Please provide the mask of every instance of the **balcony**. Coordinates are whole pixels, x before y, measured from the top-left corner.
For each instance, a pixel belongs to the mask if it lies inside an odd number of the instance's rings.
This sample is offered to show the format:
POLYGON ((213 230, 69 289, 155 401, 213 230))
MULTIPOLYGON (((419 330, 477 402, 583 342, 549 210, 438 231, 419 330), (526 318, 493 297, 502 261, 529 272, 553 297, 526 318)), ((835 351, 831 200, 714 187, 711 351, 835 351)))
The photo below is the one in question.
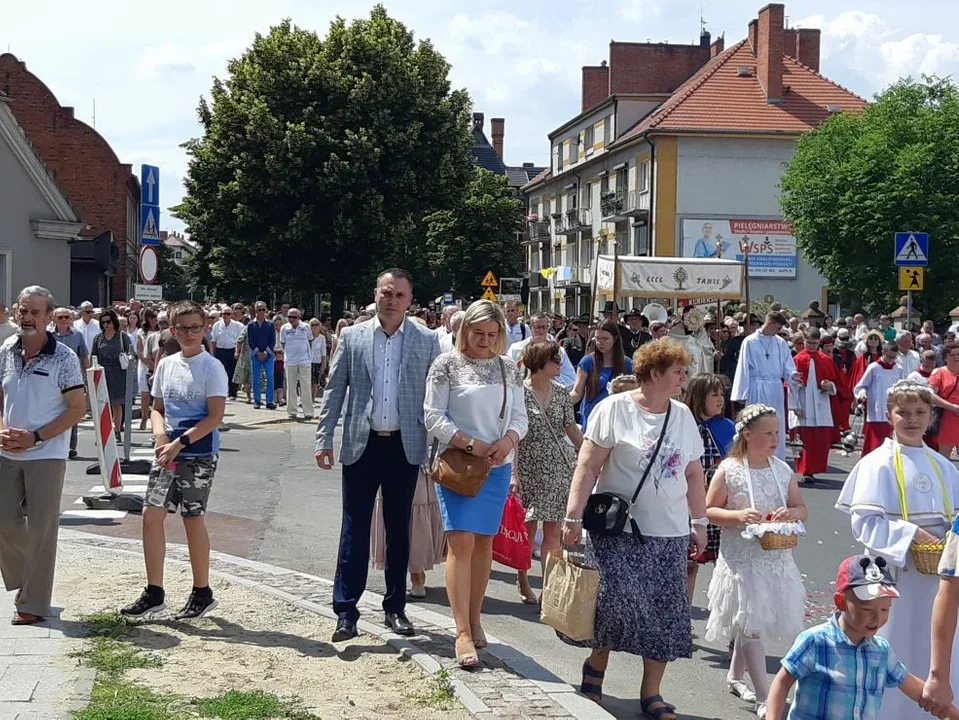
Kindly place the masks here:
POLYGON ((592 224, 591 211, 586 207, 581 209, 576 209, 568 210, 557 224, 557 234, 568 236, 573 235, 584 229, 591 228, 592 224))
POLYGON ((601 200, 602 220, 613 222, 623 220, 631 217, 646 216, 649 211, 649 191, 631 191, 613 192, 605 194, 601 200))
POLYGON ((542 276, 539 270, 531 270, 529 274, 529 285, 531 289, 546 287, 548 286, 548 280, 542 276))
POLYGON ((550 240, 550 222, 530 222, 528 234, 524 239, 524 242, 531 243, 537 243, 550 240))

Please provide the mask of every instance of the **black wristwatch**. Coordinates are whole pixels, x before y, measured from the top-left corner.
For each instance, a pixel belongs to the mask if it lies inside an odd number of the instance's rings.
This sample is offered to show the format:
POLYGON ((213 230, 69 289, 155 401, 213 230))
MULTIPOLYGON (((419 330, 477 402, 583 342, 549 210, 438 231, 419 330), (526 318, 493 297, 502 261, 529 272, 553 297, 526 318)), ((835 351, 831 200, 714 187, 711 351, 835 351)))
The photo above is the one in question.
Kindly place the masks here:
POLYGON ((33 432, 33 436, 35 444, 36 445, 42 444, 44 442, 40 435, 39 430, 34 430, 33 432))
POLYGON ((192 441, 186 433, 184 433, 178 437, 178 441, 184 448, 188 448, 192 443, 192 441))

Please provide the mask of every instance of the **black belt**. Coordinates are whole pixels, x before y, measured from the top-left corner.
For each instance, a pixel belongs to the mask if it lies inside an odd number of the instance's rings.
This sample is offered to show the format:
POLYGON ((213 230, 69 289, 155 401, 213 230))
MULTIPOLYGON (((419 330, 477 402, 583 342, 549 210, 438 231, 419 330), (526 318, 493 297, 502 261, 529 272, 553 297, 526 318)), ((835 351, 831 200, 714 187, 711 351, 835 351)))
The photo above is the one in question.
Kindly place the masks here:
POLYGON ((400 435, 400 430, 388 431, 381 431, 371 430, 371 434, 380 437, 391 437, 400 435))

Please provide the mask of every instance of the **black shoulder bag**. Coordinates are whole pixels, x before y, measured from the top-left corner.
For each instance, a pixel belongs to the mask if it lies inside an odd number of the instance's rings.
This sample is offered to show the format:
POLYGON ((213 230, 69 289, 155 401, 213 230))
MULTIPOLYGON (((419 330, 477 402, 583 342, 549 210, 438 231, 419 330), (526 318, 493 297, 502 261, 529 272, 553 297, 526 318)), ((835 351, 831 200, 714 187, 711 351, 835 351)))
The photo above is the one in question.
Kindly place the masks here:
POLYGON ((594 535, 608 537, 620 537, 624 532, 627 519, 631 523, 632 531, 637 537, 642 538, 640 530, 630 511, 647 479, 662 445, 667 429, 671 413, 672 401, 667 408, 665 420, 656 445, 631 500, 617 493, 607 492, 595 493, 588 498, 583 518, 583 529, 594 535))

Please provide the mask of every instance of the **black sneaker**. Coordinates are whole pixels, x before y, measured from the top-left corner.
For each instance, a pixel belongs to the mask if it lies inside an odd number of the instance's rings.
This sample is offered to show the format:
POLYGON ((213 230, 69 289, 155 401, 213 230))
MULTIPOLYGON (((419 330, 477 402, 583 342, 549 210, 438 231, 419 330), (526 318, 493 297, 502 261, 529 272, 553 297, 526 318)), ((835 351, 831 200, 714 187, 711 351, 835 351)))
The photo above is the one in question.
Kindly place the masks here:
POLYGON ((218 603, 211 593, 204 596, 199 595, 194 591, 192 591, 184 608, 173 616, 177 620, 202 618, 217 607, 218 603))
POLYGON ((145 588, 138 599, 134 602, 120 609, 120 614, 127 617, 140 617, 164 611, 166 607, 163 594, 155 592, 145 588))
POLYGON ((278 405, 274 404, 268 403, 265 407, 269 410, 276 410, 277 406, 278 405))
POLYGON ((255 404, 254 405, 254 410, 258 410, 261 409, 261 404, 257 403, 255 404))

